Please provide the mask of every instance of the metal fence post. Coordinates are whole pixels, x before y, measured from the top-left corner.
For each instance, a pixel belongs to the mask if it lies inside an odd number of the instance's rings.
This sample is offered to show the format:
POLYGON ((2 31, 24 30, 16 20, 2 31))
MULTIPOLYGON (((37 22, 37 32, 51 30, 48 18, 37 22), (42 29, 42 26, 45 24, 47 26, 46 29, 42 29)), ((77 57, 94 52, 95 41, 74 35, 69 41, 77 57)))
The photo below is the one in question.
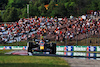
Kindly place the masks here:
POLYGON ((76 46, 78 44, 78 40, 77 31, 75 27, 76 37, 76 46))
POLYGON ((67 32, 65 38, 66 40, 65 42, 67 46, 67 32))
POLYGON ((87 46, 88 44, 88 28, 86 34, 87 32, 87 46))
POLYGON ((27 4, 27 13, 29 19, 29 4, 27 4))
POLYGON ((98 29, 98 47, 99 45, 99 39, 100 41, 99 34, 100 34, 99 31, 99 26, 98 29))

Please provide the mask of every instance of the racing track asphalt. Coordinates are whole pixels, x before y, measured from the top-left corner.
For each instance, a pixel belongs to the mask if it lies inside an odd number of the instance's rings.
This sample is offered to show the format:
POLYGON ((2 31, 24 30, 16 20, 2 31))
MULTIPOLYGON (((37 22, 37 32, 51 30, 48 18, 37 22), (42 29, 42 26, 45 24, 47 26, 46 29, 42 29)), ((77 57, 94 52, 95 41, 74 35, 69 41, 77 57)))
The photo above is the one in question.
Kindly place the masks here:
POLYGON ((100 67, 100 60, 94 60, 86 59, 82 59, 70 58, 63 57, 65 61, 66 60, 68 62, 71 67, 100 67))

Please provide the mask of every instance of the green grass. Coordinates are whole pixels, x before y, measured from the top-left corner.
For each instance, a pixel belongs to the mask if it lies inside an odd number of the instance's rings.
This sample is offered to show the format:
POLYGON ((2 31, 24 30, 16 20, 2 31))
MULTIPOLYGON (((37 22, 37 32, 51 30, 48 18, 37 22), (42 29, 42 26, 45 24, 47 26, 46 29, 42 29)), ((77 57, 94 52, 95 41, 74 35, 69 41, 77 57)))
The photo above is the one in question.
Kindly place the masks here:
POLYGON ((10 43, 4 44, 0 44, 0 46, 18 46, 18 45, 22 46, 26 46, 27 45, 27 41, 22 41, 20 42, 10 43))
POLYGON ((7 50, 0 50, 0 54, 2 54, 0 57, 0 67, 70 67, 66 61, 62 58, 56 57, 48 57, 46 56, 47 57, 43 56, 21 56, 13 55, 15 56, 11 55, 10 56, 6 55, 2 55, 6 52, 10 52, 7 50))
POLYGON ((13 50, 0 50, 0 56, 4 56, 5 54, 4 53, 12 51, 13 50))

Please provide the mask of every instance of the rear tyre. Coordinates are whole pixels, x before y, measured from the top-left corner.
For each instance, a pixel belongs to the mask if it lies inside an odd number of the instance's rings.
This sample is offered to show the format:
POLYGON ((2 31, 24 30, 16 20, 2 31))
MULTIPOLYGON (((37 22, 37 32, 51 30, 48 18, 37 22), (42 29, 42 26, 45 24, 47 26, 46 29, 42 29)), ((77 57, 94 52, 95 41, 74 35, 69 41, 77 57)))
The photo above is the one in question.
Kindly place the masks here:
POLYGON ((30 52, 32 55, 33 51, 32 53, 32 48, 38 47, 36 46, 37 45, 32 42, 28 42, 27 45, 27 49, 28 47, 27 52, 28 50, 28 56, 30 52))
POLYGON ((27 47, 34 48, 38 47, 38 44, 36 44, 33 42, 28 42, 29 44, 28 43, 29 46, 27 47))
POLYGON ((32 54, 32 48, 28 47, 28 52, 31 52, 32 54))

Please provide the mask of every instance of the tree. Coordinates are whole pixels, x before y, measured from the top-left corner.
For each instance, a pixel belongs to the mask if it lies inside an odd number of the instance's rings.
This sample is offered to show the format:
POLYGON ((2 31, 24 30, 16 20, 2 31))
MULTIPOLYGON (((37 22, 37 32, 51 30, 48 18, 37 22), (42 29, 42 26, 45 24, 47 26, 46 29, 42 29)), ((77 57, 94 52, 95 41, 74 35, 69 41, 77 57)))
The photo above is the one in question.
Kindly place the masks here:
POLYGON ((41 1, 43 0, 39 0, 33 3, 34 5, 35 6, 37 7, 41 6, 41 1))
POLYGON ((8 1, 9 0, 0 0, 0 10, 4 10, 6 5, 7 5, 8 1))
POLYGON ((46 7, 45 9, 44 4, 42 4, 42 5, 38 7, 39 11, 41 16, 46 16, 46 7))
POLYGON ((53 16, 52 13, 52 11, 55 9, 56 5, 55 7, 55 2, 51 1, 49 4, 47 12, 48 17, 49 16, 53 16))
POLYGON ((0 15, 0 22, 2 22, 2 17, 0 15))
POLYGON ((37 6, 32 3, 28 6, 30 6, 29 9, 29 15, 32 16, 39 16, 40 14, 37 6))
POLYGON ((12 9, 12 7, 17 8, 18 13, 20 16, 18 17, 27 17, 27 9, 26 5, 29 4, 30 4, 29 13, 30 16, 36 16, 34 15, 41 16, 39 15, 46 16, 67 16, 67 17, 71 15, 78 16, 84 14, 86 14, 88 10, 93 10, 95 11, 100 10, 100 0, 0 0, 0 9, 3 10, 5 9, 5 5, 6 6, 6 10, 7 9, 11 7, 12 9), (44 5, 47 5, 45 4, 49 4, 47 12, 46 9, 45 11, 44 5), (58 6, 54 5, 57 4, 58 4, 58 6))
POLYGON ((98 8, 100 11, 100 1, 98 4, 98 8))
POLYGON ((100 1, 98 0, 94 1, 96 0, 91 1, 91 4, 88 5, 88 9, 90 10, 94 10, 95 11, 99 10, 100 6, 98 5, 100 5, 100 1))
POLYGON ((27 12, 27 8, 22 8, 24 9, 19 10, 21 9, 17 9, 19 17, 20 18, 27 18, 28 17, 27 12))
POLYGON ((8 4, 7 4, 6 8, 11 7, 20 8, 24 8, 26 5, 27 4, 29 3, 29 0, 8 0, 8 4))
POLYGON ((70 0, 58 0, 58 3, 65 3, 69 1, 70 0))
POLYGON ((68 1, 70 2, 67 2, 64 4, 67 11, 67 15, 69 16, 72 15, 76 15, 77 13, 76 14, 77 9, 76 11, 77 5, 75 2, 68 1))
POLYGON ((13 7, 11 9, 10 7, 7 9, 6 10, 4 13, 2 19, 3 17, 3 21, 10 21, 8 22, 17 21, 19 19, 18 16, 17 9, 13 7))
POLYGON ((50 2, 50 0, 41 0, 41 3, 46 5, 47 4, 51 3, 50 2))
POLYGON ((63 17, 67 16, 67 10, 65 8, 64 4, 60 3, 59 2, 58 6, 55 7, 52 11, 51 16, 55 17, 55 16, 59 17, 63 17))
POLYGON ((88 11, 90 7, 87 6, 90 5, 92 6, 91 3, 93 0, 73 0, 77 5, 76 11, 78 12, 75 14, 80 15, 88 13, 87 12, 87 9, 88 11))
POLYGON ((67 11, 63 3, 59 3, 57 9, 58 7, 57 11, 60 16, 63 17, 67 16, 67 11))

